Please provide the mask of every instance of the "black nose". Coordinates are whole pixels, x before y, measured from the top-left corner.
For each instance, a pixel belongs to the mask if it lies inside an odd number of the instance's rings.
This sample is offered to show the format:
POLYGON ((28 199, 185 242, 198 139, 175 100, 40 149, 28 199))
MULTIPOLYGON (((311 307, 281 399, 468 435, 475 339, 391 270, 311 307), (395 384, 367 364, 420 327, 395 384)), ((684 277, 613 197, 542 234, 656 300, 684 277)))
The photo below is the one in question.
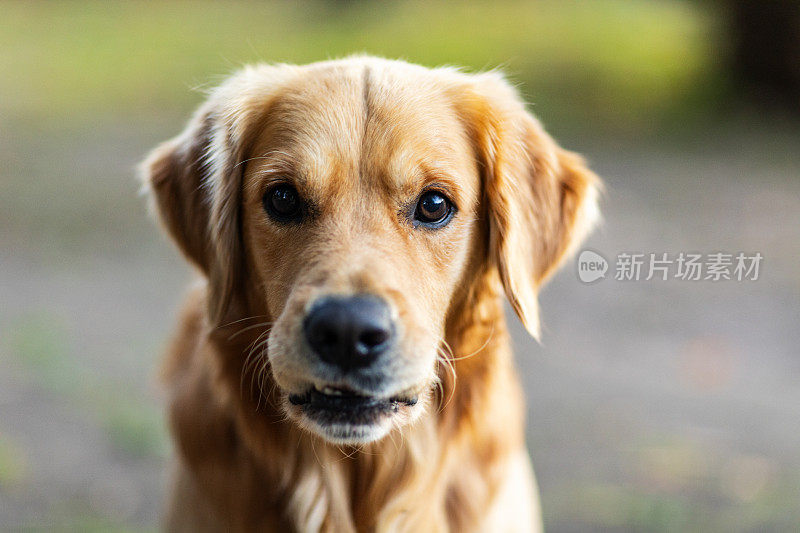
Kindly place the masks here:
POLYGON ((328 297, 315 305, 304 320, 304 332, 308 343, 320 358, 345 370, 363 367, 372 363, 391 346, 393 338, 393 327, 388 306, 382 299, 374 296, 355 296, 351 297, 328 297))

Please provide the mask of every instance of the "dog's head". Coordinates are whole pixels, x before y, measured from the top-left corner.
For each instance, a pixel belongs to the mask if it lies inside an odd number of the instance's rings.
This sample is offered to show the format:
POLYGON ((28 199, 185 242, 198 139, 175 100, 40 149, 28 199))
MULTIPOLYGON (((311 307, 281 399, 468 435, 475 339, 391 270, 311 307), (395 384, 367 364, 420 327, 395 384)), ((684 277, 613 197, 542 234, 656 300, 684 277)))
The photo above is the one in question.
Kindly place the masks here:
POLYGON ((496 271, 511 304, 529 331, 538 336, 537 293, 539 286, 590 227, 596 212, 596 179, 577 156, 559 148, 526 111, 515 91, 496 73, 469 75, 450 69, 428 69, 406 63, 359 57, 298 67, 285 65, 248 67, 213 91, 182 134, 157 148, 144 164, 144 173, 162 221, 185 255, 208 279, 209 316, 213 326, 264 314, 272 324, 265 343, 268 367, 289 418, 332 443, 370 442, 422 413, 436 376, 446 320, 479 272, 496 271))

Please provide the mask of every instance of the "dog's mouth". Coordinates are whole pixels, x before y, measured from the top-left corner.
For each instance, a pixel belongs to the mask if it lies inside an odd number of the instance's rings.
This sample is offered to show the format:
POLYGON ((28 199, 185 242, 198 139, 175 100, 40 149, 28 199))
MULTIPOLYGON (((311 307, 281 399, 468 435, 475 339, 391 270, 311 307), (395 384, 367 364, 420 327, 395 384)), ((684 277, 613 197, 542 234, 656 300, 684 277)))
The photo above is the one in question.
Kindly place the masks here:
POLYGON ((402 406, 412 406, 416 404, 419 397, 415 394, 400 395, 388 398, 382 398, 359 394, 349 388, 326 386, 322 387, 314 386, 305 393, 300 395, 296 394, 289 396, 289 400, 292 405, 300 406, 306 411, 329 411, 349 415, 354 415, 371 412, 388 412, 395 411, 402 406))
POLYGON ((411 392, 389 397, 383 397, 360 394, 348 388, 329 386, 315 386, 301 394, 291 394, 288 398, 290 404, 297 407, 311 424, 315 431, 321 433, 330 440, 342 442, 364 442, 374 440, 386 433, 381 429, 383 422, 417 404, 419 398, 417 394, 411 392))

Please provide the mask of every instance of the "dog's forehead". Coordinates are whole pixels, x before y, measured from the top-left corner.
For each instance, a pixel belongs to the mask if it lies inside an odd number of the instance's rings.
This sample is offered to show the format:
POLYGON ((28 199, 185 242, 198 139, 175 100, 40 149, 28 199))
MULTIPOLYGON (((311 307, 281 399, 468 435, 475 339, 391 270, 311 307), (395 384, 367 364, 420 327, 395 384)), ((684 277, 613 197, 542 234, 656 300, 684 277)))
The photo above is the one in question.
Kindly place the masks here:
POLYGON ((465 128, 461 122, 451 95, 452 89, 432 71, 421 69, 409 71, 395 69, 390 66, 347 65, 309 70, 284 88, 271 105, 262 136, 255 157, 264 157, 262 165, 269 165, 275 160, 293 167, 298 179, 310 181, 309 186, 323 188, 342 174, 353 179, 335 181, 354 184, 367 181, 395 189, 417 188, 420 179, 458 180, 474 173, 474 162, 465 128))

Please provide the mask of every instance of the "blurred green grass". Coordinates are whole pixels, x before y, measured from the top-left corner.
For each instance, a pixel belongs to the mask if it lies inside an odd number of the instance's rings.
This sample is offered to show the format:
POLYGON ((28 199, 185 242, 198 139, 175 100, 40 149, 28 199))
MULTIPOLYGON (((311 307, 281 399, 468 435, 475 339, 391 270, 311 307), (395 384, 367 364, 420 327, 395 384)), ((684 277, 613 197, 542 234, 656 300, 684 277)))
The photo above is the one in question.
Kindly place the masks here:
POLYGON ((793 503, 800 491, 800 472, 797 468, 779 469, 773 459, 759 454, 743 454, 727 447, 675 435, 657 435, 634 449, 617 450, 620 459, 616 466, 616 475, 622 479, 614 483, 583 480, 566 480, 543 495, 543 504, 555 530, 559 530, 563 519, 571 525, 582 523, 589 530, 660 532, 688 531, 795 531, 800 521, 800 509, 793 503))
POLYGON ((160 530, 154 527, 132 527, 120 524, 94 511, 88 503, 78 499, 72 501, 62 502, 46 512, 34 523, 26 524, 14 531, 29 533, 154 533, 160 530))
MULTIPOLYGON (((69 331, 64 321, 54 314, 41 312, 28 314, 19 318, 10 330, 10 352, 31 376, 31 381, 56 398, 69 402, 90 416, 104 431, 113 446, 132 457, 156 456, 165 457, 170 449, 160 409, 130 384, 100 376, 84 365, 72 354, 69 331)), ((7 464, 11 474, 21 474, 20 462, 14 459, 11 446, 4 446, 0 440, 0 470, 7 464)))
POLYGON ((634 0, 548 1, 531 2, 502 0, 471 2, 228 2, 112 2, 4 3, 0 31, 0 113, 12 119, 47 121, 86 121, 105 115, 185 113, 201 98, 190 89, 214 83, 242 64, 258 61, 301 63, 360 52, 403 58, 428 65, 455 64, 478 70, 501 66, 517 82, 546 122, 593 123, 596 127, 625 130, 650 128, 665 116, 673 116, 715 87, 715 26, 711 15, 694 3, 634 0))
POLYGON ((6 485, 12 486, 16 483, 23 481, 26 477, 28 472, 28 463, 26 455, 22 449, 7 436, 0 434, 0 486, 6 485))

